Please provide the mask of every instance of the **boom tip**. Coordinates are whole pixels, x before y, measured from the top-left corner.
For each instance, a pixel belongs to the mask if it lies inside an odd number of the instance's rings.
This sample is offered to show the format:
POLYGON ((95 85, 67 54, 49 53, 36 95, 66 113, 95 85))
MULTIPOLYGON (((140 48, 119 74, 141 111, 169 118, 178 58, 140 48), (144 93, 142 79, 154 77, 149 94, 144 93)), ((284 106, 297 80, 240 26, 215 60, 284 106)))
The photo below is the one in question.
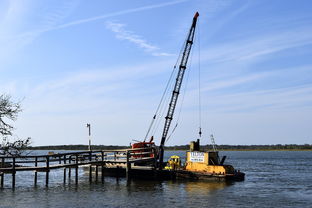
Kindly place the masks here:
POLYGON ((194 16, 194 18, 196 18, 200 15, 199 14, 197 11, 194 16))

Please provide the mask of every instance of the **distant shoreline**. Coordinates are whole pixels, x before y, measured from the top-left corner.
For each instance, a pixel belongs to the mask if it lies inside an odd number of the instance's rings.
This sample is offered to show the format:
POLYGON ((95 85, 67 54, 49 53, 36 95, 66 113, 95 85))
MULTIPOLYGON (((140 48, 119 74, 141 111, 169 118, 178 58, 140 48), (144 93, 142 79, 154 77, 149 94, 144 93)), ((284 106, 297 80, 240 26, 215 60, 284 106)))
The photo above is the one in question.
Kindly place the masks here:
MULTIPOLYGON (((240 150, 242 149, 227 149, 225 150, 221 149, 217 149, 217 151, 242 151, 262 151, 295 151, 312 151, 312 149, 293 149, 289 150, 285 149, 264 149, 246 149, 240 150)), ((179 149, 165 149, 165 151, 187 151, 189 150, 179 149)), ((71 152, 72 151, 88 151, 88 149, 70 149, 71 152)), ((48 149, 53 151, 55 150, 64 151, 68 151, 69 149, 48 149)), ((92 149, 93 151, 100 150, 114 150, 112 149, 92 149)), ((25 149, 28 150, 49 150, 47 149, 25 149)), ((120 150, 123 148, 119 148, 115 150, 120 150)), ((205 151, 209 151, 206 149, 202 150, 205 151)))
MULTIPOLYGON (((286 144, 284 145, 278 144, 276 145, 216 145, 216 149, 220 151, 312 151, 312 145, 310 144, 299 145, 293 144, 286 144)), ((88 145, 53 145, 49 146, 31 146, 26 149, 28 150, 88 150, 88 145)), ((92 145, 91 148, 93 150, 107 150, 126 149, 131 147, 129 146, 107 145, 92 145)), ((165 147, 165 151, 166 150, 186 151, 189 150, 189 145, 178 145, 176 146, 169 146, 165 147)), ((201 146, 201 150, 211 150, 213 149, 212 145, 203 145, 205 146, 201 146)))

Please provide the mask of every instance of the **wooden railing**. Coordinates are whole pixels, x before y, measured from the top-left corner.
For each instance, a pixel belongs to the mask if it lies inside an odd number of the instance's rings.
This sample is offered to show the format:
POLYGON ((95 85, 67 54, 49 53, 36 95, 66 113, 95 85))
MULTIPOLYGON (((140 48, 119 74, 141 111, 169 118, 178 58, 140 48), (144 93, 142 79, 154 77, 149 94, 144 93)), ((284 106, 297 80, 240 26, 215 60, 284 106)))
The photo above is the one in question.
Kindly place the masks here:
POLYGON ((95 166, 96 179, 97 181, 98 173, 98 167, 102 166, 102 182, 104 179, 104 174, 103 172, 107 164, 124 164, 123 168, 125 168, 127 177, 129 176, 132 164, 139 163, 145 163, 151 165, 155 165, 157 152, 155 148, 142 148, 138 149, 114 150, 85 151, 60 153, 42 155, 12 156, 0 156, 0 187, 3 188, 4 186, 5 174, 12 174, 12 188, 15 188, 15 178, 16 172, 23 171, 34 171, 34 185, 37 185, 38 172, 46 172, 46 187, 49 183, 49 174, 50 170, 64 168, 64 183, 66 183, 66 170, 68 170, 68 177, 70 180, 71 174, 71 169, 75 169, 75 182, 78 183, 78 170, 79 166, 89 166, 89 173, 90 181, 92 181, 92 167, 95 166))

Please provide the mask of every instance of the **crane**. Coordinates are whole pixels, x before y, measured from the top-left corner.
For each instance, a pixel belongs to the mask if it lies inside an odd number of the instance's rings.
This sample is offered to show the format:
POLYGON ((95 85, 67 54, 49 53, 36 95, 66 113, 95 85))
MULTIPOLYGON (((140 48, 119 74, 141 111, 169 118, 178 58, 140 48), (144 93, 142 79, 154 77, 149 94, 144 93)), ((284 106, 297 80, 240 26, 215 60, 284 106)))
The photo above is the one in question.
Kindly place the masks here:
POLYGON ((159 168, 162 169, 163 160, 164 152, 164 145, 166 140, 173 116, 177 102, 184 75, 184 73, 186 69, 188 60, 191 50, 195 33, 196 24, 199 14, 200 13, 196 12, 193 18, 192 24, 188 34, 187 39, 184 44, 184 48, 181 59, 174 87, 169 105, 168 111, 166 116, 165 118, 165 122, 161 139, 161 142, 159 148, 159 168))

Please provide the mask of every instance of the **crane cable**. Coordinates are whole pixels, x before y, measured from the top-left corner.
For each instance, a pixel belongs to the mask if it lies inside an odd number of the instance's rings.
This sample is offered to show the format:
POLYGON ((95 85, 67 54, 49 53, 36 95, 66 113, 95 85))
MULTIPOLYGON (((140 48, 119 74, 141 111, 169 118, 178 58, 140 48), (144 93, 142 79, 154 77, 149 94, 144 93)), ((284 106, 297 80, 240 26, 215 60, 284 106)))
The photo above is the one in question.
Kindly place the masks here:
MULTIPOLYGON (((202 117, 201 96, 201 59, 200 40, 200 27, 198 27, 198 37, 197 35, 198 43, 198 96, 199 112, 199 138, 201 138, 202 132, 202 117)), ((199 23, 198 25, 200 26, 199 23)))
POLYGON ((170 83, 172 79, 175 69, 175 66, 171 73, 170 77, 166 85, 166 87, 163 93, 159 104, 158 105, 158 106, 154 115, 151 122, 145 137, 144 139, 144 143, 145 142, 149 134, 152 127, 157 116, 158 112, 162 105, 163 101, 163 100, 168 89, 170 83))
POLYGON ((190 61, 188 65, 190 66, 188 70, 187 71, 186 75, 186 79, 184 87, 183 94, 181 102, 179 109, 179 112, 177 118, 176 123, 169 136, 167 137, 166 142, 168 141, 171 136, 172 136, 178 125, 181 115, 183 105, 185 96, 187 89, 188 84, 189 76, 191 69, 193 57, 193 51, 191 51, 190 61))
MULTIPOLYGON (((201 127, 202 123, 201 118, 201 82, 200 77, 201 79, 200 57, 200 27, 199 27, 198 28, 197 36, 198 46, 198 87, 199 101, 198 99, 199 105, 199 137, 201 137, 202 131, 201 127)), ((184 102, 184 98, 185 96, 188 83, 189 75, 191 68, 192 67, 189 67, 189 71, 188 69, 184 90, 180 107, 176 123, 172 131, 168 137, 167 136, 166 142, 168 141, 171 136, 172 136, 178 125, 178 121, 179 122, 183 104, 184 102)), ((190 63, 189 66, 193 66, 192 65, 193 55, 193 51, 191 51, 190 63)), ((198 23, 198 27, 199 25, 198 23)))
MULTIPOLYGON (((164 101, 165 96, 166 98, 167 92, 168 91, 171 81, 172 83, 172 78, 174 74, 176 67, 178 63, 181 58, 183 49, 185 47, 183 47, 184 45, 183 44, 180 50, 179 55, 174 66, 168 81, 167 82, 165 89, 163 93, 160 101, 158 105, 155 113, 152 119, 147 132, 145 136, 144 141, 145 142, 152 128, 154 123, 157 118, 158 111, 163 108, 165 102, 164 101)), ((159 124, 159 122, 154 129, 152 136, 153 136, 158 128, 159 124)), ((163 113, 161 114, 164 114, 164 112, 162 109, 163 113)), ((183 41, 186 42, 186 41, 187 40, 183 41)), ((160 115, 159 119, 161 117, 160 115)))

